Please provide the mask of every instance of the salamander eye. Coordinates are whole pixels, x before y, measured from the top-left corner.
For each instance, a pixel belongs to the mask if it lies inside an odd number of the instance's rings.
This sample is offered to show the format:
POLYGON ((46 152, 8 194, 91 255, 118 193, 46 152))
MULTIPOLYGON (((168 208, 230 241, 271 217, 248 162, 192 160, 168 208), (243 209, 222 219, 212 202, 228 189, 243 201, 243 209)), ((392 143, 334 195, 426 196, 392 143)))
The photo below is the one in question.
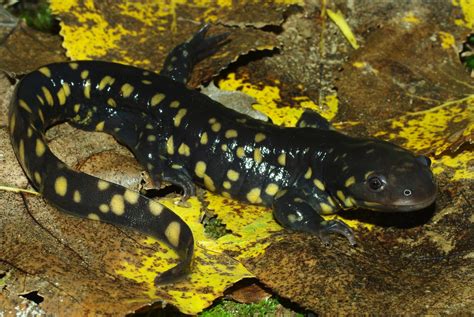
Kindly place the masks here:
POLYGON ((373 191, 378 192, 384 189, 385 182, 383 178, 384 177, 378 176, 370 176, 367 181, 369 188, 373 191))

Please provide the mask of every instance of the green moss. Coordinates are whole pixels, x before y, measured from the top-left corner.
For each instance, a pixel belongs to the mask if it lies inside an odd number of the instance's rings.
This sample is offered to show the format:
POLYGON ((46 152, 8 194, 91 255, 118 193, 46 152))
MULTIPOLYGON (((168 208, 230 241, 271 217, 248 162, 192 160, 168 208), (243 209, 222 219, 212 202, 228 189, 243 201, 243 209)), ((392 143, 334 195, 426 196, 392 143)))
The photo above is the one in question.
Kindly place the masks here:
POLYGON ((200 314, 199 316, 206 317, 221 317, 250 316, 254 317, 261 316, 274 316, 277 310, 281 307, 277 299, 273 298, 270 298, 254 304, 242 304, 229 300, 223 300, 211 308, 200 314))
POLYGON ((216 217, 212 217, 204 220, 205 231, 208 236, 214 239, 217 239, 223 236, 229 232, 224 225, 221 220, 216 217))
POLYGON ((28 26, 35 29, 43 32, 54 33, 58 33, 59 29, 58 21, 54 18, 49 7, 49 4, 45 1, 36 2, 30 1, 23 1, 25 2, 20 2, 9 8, 12 13, 20 18, 25 20, 28 26))

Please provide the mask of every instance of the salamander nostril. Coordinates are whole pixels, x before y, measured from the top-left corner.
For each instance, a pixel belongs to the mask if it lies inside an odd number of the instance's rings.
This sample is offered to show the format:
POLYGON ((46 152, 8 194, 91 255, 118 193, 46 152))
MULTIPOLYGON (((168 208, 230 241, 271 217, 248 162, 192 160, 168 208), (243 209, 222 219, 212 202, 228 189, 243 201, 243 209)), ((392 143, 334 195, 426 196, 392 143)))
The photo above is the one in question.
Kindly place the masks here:
POLYGON ((411 196, 412 195, 412 191, 409 189, 405 189, 403 192, 404 195, 407 196, 411 196))

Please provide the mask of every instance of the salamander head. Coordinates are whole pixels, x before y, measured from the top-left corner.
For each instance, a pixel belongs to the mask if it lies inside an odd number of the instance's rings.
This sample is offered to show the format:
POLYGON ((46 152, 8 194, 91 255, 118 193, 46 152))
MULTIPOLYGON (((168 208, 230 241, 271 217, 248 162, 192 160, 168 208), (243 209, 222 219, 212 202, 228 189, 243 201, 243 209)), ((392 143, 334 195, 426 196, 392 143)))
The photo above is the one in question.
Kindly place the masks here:
POLYGON ((347 152, 335 154, 335 157, 339 156, 334 165, 335 170, 339 169, 341 177, 337 177, 335 187, 336 191, 332 193, 344 208, 357 207, 381 211, 411 211, 424 208, 432 204, 436 197, 436 184, 430 168, 430 159, 424 156, 417 156, 409 151, 387 142, 376 140, 366 140, 366 142, 349 146, 347 152))

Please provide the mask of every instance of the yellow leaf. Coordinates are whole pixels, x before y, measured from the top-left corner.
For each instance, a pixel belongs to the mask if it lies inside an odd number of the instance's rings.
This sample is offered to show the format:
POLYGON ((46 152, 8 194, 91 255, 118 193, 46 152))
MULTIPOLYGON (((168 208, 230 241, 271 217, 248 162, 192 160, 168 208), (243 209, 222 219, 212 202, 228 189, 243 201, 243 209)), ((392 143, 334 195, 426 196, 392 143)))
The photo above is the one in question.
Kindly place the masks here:
POLYGON ((337 26, 341 31, 346 38, 354 49, 358 49, 360 47, 359 46, 355 37, 350 27, 342 14, 339 10, 335 12, 329 9, 327 9, 327 13, 329 17, 337 26))
POLYGON ((208 238, 205 234, 203 225, 199 222, 201 205, 197 198, 193 197, 187 201, 189 207, 178 206, 179 198, 174 199, 164 198, 159 201, 180 216, 192 229, 196 246, 192 270, 190 274, 174 284, 161 286, 157 288, 154 284, 154 279, 156 275, 174 266, 177 257, 172 250, 168 248, 161 242, 151 238, 147 239, 144 243, 148 245, 160 244, 160 249, 167 249, 167 252, 158 251, 151 255, 146 255, 144 251, 137 250, 138 265, 125 261, 121 263, 122 269, 116 270, 116 273, 144 285, 144 294, 137 294, 135 301, 144 303, 156 300, 161 300, 160 289, 168 294, 167 302, 174 305, 182 312, 188 314, 196 314, 213 303, 216 297, 221 297, 226 289, 243 278, 254 276, 237 261, 224 254, 216 241, 208 238))

